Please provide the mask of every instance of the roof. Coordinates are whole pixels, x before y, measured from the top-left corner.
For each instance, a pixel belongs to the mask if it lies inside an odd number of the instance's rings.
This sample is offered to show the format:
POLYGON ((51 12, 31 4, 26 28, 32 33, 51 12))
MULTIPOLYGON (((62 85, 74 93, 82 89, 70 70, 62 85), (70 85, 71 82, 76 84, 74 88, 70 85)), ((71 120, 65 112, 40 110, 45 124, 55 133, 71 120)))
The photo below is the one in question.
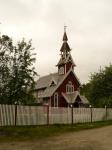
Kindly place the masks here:
POLYGON ((66 32, 64 32, 63 39, 63 41, 67 41, 68 40, 66 32))
POLYGON ((74 103, 76 99, 79 94, 79 92, 77 91, 72 92, 74 93, 62 93, 63 96, 67 102, 68 103, 74 103))
POLYGON ((68 43, 67 44, 68 38, 65 30, 63 37, 63 42, 62 46, 60 50, 62 52, 66 52, 64 51, 69 52, 71 51, 71 50, 68 43))
POLYGON ((68 103, 74 103, 75 102, 77 97, 79 96, 82 102, 82 103, 87 104, 89 104, 89 102, 85 96, 81 96, 79 92, 80 91, 75 91, 72 93, 62 93, 63 96, 67 102, 68 103))
POLYGON ((52 96, 52 95, 63 82, 69 74, 71 71, 73 73, 77 80, 77 81, 79 84, 80 86, 80 83, 77 77, 73 71, 72 68, 64 75, 59 75, 58 73, 50 74, 46 76, 42 77, 37 81, 35 86, 35 90, 44 89, 45 87, 45 89, 40 95, 40 97, 48 97, 52 96), (55 85, 51 86, 50 85, 51 82, 54 81, 55 79, 55 85))
POLYGON ((53 93, 56 87, 57 86, 50 86, 52 87, 47 87, 43 93, 42 97, 50 97, 53 93))
POLYGON ((66 59, 61 57, 57 65, 57 66, 68 63, 68 62, 72 62, 73 65, 76 66, 70 53, 69 53, 66 59))
POLYGON ((55 66, 58 66, 64 64, 65 64, 66 60, 64 58, 60 58, 60 59, 57 65, 55 66))
POLYGON ((62 52, 66 52, 64 51, 69 52, 71 51, 71 50, 67 42, 63 42, 62 46, 60 50, 62 52))
POLYGON ((36 82, 35 89, 40 89, 44 88, 49 87, 49 86, 52 81, 56 81, 55 82, 57 85, 60 80, 61 80, 63 75, 59 76, 58 73, 53 73, 48 75, 38 78, 40 79, 36 82))
POLYGON ((85 96, 84 95, 80 95, 80 96, 82 100, 85 104, 89 104, 89 102, 85 96))

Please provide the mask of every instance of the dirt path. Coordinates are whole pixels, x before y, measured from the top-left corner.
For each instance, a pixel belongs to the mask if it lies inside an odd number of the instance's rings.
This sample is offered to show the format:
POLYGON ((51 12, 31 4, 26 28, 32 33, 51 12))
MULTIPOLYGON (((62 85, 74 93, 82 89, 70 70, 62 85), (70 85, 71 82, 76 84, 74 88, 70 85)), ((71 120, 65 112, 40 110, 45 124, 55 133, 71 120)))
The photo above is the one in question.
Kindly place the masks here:
POLYGON ((0 143, 0 150, 112 150, 112 126, 107 126, 109 127, 104 127, 99 129, 95 129, 82 131, 70 133, 63 134, 59 136, 54 137, 36 141, 37 140, 22 142, 12 142, 14 141, 7 143, 0 143))

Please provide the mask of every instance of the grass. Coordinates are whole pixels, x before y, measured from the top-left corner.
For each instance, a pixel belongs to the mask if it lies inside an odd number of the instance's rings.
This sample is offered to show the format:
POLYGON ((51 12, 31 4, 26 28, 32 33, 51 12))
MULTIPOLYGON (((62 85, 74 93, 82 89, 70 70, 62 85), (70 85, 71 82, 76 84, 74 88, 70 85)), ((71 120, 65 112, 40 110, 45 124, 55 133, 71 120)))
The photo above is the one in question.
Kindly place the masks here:
POLYGON ((81 124, 67 125, 59 125, 55 124, 57 125, 41 126, 19 126, 13 127, 9 126, 5 127, 0 127, 0 142, 6 142, 11 140, 15 141, 32 140, 42 139, 44 138, 53 136, 63 134, 61 133, 73 132, 80 131, 86 129, 90 129, 102 127, 109 125, 112 125, 112 121, 105 121, 107 122, 102 122, 86 123, 81 124))

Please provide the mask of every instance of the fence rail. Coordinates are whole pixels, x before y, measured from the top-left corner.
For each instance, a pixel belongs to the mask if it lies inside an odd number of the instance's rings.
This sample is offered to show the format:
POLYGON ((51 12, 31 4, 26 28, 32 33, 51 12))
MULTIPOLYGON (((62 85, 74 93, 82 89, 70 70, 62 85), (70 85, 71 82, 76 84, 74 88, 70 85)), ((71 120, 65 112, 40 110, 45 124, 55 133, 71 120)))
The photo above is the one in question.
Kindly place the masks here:
POLYGON ((57 108, 46 106, 30 106, 12 105, 0 105, 0 126, 5 126, 24 125, 36 125, 61 124, 81 123, 90 122, 112 120, 112 108, 65 108, 63 107, 57 108))

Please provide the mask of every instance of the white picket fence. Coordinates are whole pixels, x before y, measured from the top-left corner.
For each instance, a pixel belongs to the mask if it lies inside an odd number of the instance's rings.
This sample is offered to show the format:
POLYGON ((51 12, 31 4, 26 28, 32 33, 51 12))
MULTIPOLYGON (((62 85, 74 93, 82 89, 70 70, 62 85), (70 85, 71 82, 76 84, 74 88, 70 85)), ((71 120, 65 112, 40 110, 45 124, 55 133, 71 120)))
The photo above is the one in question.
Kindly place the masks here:
POLYGON ((56 124, 71 124, 73 120, 73 123, 83 123, 90 122, 112 120, 112 108, 73 108, 73 110, 72 112, 72 108, 62 108, 64 107, 57 108, 45 106, 24 106, 18 105, 17 107, 14 105, 0 105, 0 126, 4 126, 23 125, 37 125, 56 124))

